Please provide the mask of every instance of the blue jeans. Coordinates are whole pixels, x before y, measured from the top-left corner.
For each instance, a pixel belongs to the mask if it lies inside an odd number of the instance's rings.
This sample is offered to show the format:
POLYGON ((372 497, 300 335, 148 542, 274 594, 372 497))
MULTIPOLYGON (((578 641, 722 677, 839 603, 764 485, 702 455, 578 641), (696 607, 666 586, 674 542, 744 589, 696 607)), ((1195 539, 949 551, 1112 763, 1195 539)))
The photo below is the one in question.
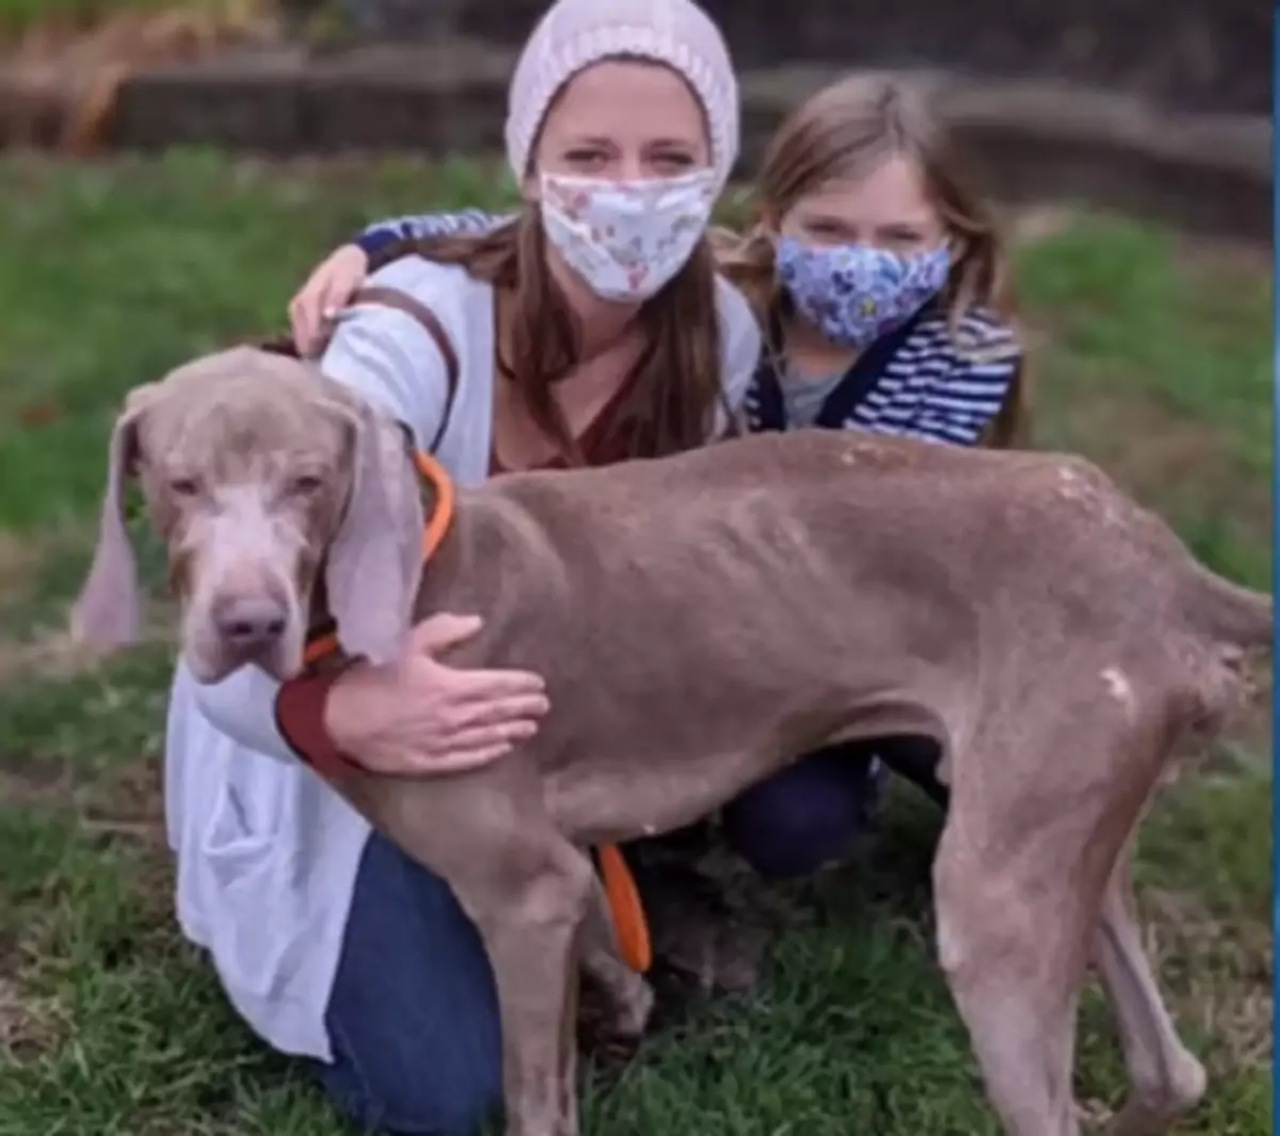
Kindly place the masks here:
POLYGON ((501 1103, 501 1048, 496 989, 481 938, 446 884, 375 831, 367 843, 358 872, 345 939, 326 1014, 335 1060, 333 1065, 316 1064, 318 1078, 334 1105, 365 1132, 406 1136, 475 1136, 501 1103))
POLYGON ((880 793, 882 765, 873 751, 862 744, 837 745, 817 751, 743 792, 722 809, 723 832, 730 847, 760 874, 776 877, 801 877, 811 875, 824 865, 848 856, 858 838, 870 828, 880 793))
MULTIPOLYGON (((492 973, 480 938, 445 883, 376 833, 369 838, 359 869, 344 944, 326 1016, 336 1063, 316 1066, 321 1084, 336 1106, 365 1131, 398 1136, 475 1136, 501 1103, 501 1056, 498 1008, 492 973)), ((844 854, 870 821, 880 779, 868 746, 839 746, 815 753, 742 794, 724 809, 724 829, 731 846, 759 871, 777 875, 803 875, 844 854)))

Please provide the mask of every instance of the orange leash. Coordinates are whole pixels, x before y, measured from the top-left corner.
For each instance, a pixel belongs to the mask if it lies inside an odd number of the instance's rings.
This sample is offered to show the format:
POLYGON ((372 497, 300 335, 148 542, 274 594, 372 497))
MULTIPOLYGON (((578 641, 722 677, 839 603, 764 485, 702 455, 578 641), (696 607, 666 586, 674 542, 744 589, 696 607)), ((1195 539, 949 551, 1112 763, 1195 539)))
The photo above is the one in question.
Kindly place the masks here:
POLYGON ((603 844, 597 849, 602 881, 623 958, 632 969, 639 973, 647 972, 652 962, 652 950, 650 933, 640 895, 632 873, 616 844, 603 844))
MULTIPOLYGON (((616 844, 605 844, 596 849, 602 882, 624 959, 633 970, 643 973, 649 969, 652 961, 651 938, 641 899, 632 873, 616 844)), ((417 472, 435 491, 435 507, 425 526, 422 545, 424 562, 429 561, 446 536, 454 515, 456 496, 453 482, 441 464, 431 455, 419 451, 414 458, 417 472)), ((303 656, 308 666, 337 650, 339 641, 335 630, 308 642, 303 656)))

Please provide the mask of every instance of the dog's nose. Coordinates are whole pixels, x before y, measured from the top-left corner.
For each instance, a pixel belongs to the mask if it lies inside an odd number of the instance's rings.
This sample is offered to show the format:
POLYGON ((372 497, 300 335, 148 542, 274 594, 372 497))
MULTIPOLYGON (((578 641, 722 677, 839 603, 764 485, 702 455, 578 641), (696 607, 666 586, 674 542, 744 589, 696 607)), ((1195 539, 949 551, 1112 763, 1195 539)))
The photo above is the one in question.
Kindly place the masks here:
POLYGON ((284 633, 286 626, 286 613, 283 604, 271 599, 235 598, 218 603, 214 616, 217 631, 226 643, 240 651, 259 650, 273 645, 284 633))

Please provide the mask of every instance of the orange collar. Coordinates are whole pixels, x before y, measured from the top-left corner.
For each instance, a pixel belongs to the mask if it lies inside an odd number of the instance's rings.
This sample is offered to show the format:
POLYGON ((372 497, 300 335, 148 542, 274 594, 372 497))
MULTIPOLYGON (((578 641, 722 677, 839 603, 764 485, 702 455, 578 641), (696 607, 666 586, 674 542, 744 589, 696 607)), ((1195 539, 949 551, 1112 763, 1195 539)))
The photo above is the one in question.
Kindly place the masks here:
MULTIPOLYGON (((455 511, 456 495, 452 479, 440 463, 430 454, 419 451, 414 454, 415 471, 434 492, 433 509, 425 524, 422 540, 423 563, 429 562, 442 543, 452 523, 455 511)), ((309 636, 304 651, 304 663, 309 666, 334 653, 340 645, 336 627, 329 620, 309 636)))
POLYGON ((434 490, 434 508, 425 525, 423 536, 423 555, 424 563, 429 561, 443 541, 454 518, 456 499, 455 488, 451 477, 434 456, 422 451, 416 451, 414 457, 415 468, 420 477, 434 490))

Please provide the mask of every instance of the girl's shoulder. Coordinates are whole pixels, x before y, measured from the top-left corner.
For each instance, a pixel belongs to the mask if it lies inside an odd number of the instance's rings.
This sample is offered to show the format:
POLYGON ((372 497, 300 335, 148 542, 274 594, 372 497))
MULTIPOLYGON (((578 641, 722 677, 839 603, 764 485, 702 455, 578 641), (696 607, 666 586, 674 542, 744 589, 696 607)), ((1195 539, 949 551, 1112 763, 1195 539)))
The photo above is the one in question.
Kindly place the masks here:
POLYGON ((929 312, 918 328, 923 336, 929 339, 935 350, 953 355, 963 362, 989 362, 1020 357, 1023 350, 1018 330, 1013 322, 993 309, 978 304, 956 315, 944 309, 929 312))

